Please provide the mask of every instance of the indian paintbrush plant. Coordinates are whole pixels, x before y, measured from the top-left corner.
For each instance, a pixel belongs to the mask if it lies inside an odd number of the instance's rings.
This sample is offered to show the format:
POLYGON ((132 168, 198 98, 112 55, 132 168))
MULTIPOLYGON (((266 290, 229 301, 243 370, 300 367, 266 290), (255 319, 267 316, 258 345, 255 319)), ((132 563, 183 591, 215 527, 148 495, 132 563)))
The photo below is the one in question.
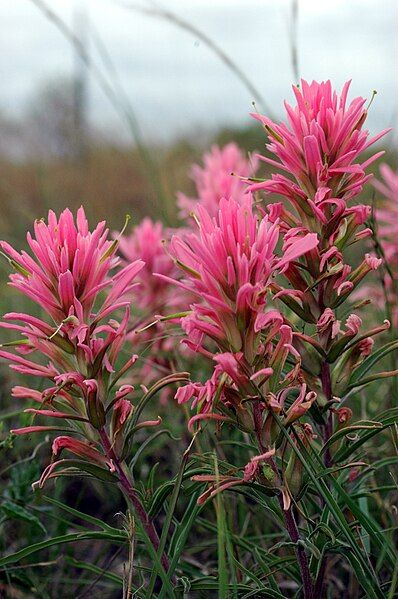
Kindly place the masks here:
MULTIPOLYGON (((387 200, 376 210, 357 199, 372 176, 368 167, 384 153, 368 151, 387 131, 371 137, 365 127, 368 107, 362 97, 348 103, 349 81, 339 96, 330 83, 303 82, 293 88, 296 106, 285 105, 286 121, 279 123, 254 113, 268 137, 267 154, 247 157, 234 145, 215 147, 192 171, 198 197, 177 196, 183 227, 171 231, 147 218, 131 232, 110 238, 103 221, 91 233, 82 207, 75 218, 69 210, 34 223, 34 236, 27 234, 31 255, 2 241, 1 247, 13 270, 9 284, 39 305, 44 316, 15 312, 5 314, 1 326, 20 336, 0 349, 13 370, 29 377, 29 386, 14 386, 12 396, 28 400, 34 423, 11 431, 15 435, 54 435, 51 460, 34 486, 42 488, 56 477, 83 474, 120 486, 146 542, 153 572, 142 575, 134 590, 130 578, 123 596, 166 597, 217 592, 219 597, 393 597, 398 578, 391 530, 388 535, 368 507, 374 496, 369 478, 379 472, 365 443, 397 423, 397 408, 369 415, 366 392, 375 380, 383 392, 394 393, 387 382, 398 375, 395 369, 380 370, 379 362, 398 348, 396 339, 386 341, 385 331, 397 325, 395 305, 391 321, 373 322, 371 300, 382 301, 365 279, 383 268, 384 293, 393 306, 398 242, 396 238, 396 175, 384 165, 384 183, 375 183, 387 200), (148 497, 128 466, 133 453, 153 441, 152 430, 162 424, 161 411, 169 428, 185 419, 188 437, 179 468, 148 497), (210 578, 195 557, 184 557, 189 545, 195 555, 195 525, 206 531, 217 530, 217 572, 210 578), (341 561, 350 596, 335 579, 341 561), (254 175, 263 161, 272 172, 263 179, 254 175), (146 420, 142 413, 155 403, 154 416, 146 420), (381 241, 374 247, 375 218, 381 241), (169 387, 177 385, 174 399, 169 387)), ((384 528, 391 522, 385 513, 389 505, 380 485, 377 497, 384 528)), ((396 457, 386 455, 383 467, 396 462, 396 457)), ((170 432, 168 444, 179 442, 170 432)), ((391 452, 394 444, 381 437, 391 452)))

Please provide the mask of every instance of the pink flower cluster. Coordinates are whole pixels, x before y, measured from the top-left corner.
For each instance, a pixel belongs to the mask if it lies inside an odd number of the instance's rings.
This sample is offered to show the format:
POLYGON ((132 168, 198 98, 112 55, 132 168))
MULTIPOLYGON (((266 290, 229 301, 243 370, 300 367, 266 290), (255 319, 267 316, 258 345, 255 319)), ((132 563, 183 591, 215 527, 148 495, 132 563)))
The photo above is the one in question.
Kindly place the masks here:
MULTIPOLYGON (((114 439, 132 411, 132 405, 126 398, 133 389, 130 384, 114 388, 119 378, 134 363, 136 356, 132 355, 120 363, 120 353, 127 334, 130 311, 129 297, 137 275, 145 264, 139 259, 112 273, 120 261, 115 255, 117 243, 107 239, 108 233, 104 222, 99 223, 93 232, 89 231, 83 208, 79 208, 75 224, 71 211, 65 210, 58 220, 53 212, 49 211, 48 222, 36 221, 34 228, 34 238, 29 232, 27 237, 33 256, 24 251, 18 253, 7 242, 1 242, 2 249, 17 273, 10 275, 10 284, 39 305, 50 319, 44 319, 23 313, 7 313, 0 326, 18 332, 22 339, 11 344, 15 353, 1 349, 0 356, 11 362, 11 369, 49 382, 43 391, 19 386, 13 388, 13 396, 32 400, 38 404, 38 408, 29 408, 27 412, 52 419, 61 419, 70 423, 70 430, 86 438, 83 442, 67 435, 56 439, 53 445, 54 457, 63 449, 102 465, 108 461, 95 440, 95 432, 104 428, 110 409, 114 420, 112 435, 114 439), (111 316, 116 312, 121 312, 121 318, 117 320, 111 316)), ((32 425, 12 432, 19 434, 56 430, 57 426, 32 425)))
POLYGON ((145 312, 149 313, 151 317, 166 306, 172 308, 173 304, 177 303, 173 288, 163 280, 153 276, 153 273, 160 273, 166 276, 173 277, 176 273, 176 268, 172 260, 164 250, 164 244, 170 236, 170 232, 166 230, 160 222, 154 222, 149 218, 144 218, 142 222, 134 228, 132 232, 128 235, 121 236, 119 242, 119 249, 127 266, 137 260, 141 260, 145 263, 137 276, 138 285, 134 292, 135 303, 145 312))
POLYGON ((321 83, 301 81, 301 89, 292 87, 298 104, 293 108, 285 102, 288 123, 276 124, 266 117, 255 115, 264 125, 270 139, 267 149, 279 159, 261 157, 264 161, 287 172, 294 177, 283 175, 272 175, 271 179, 249 185, 249 191, 263 190, 283 197, 283 202, 271 203, 268 207, 269 217, 272 222, 278 222, 288 236, 298 230, 318 232, 320 245, 306 257, 307 272, 294 264, 290 265, 285 274, 298 293, 295 298, 289 298, 288 305, 308 322, 316 323, 326 306, 334 309, 347 299, 367 273, 378 268, 381 260, 367 253, 361 264, 355 268, 344 262, 343 252, 346 247, 369 236, 372 232, 368 227, 362 228, 370 216, 371 208, 362 204, 351 206, 347 202, 361 191, 364 184, 372 176, 366 173, 366 168, 384 152, 378 152, 364 162, 359 161, 360 155, 384 135, 387 129, 369 140, 367 131, 362 129, 367 115, 364 98, 355 98, 347 108, 347 96, 350 82, 346 82, 340 97, 332 90, 330 82, 321 83))
MULTIPOLYGON (((254 437, 259 451, 244 468, 242 475, 217 479, 210 475, 200 480, 211 484, 201 500, 237 484, 251 484, 260 474, 259 463, 271 465, 287 510, 292 492, 285 482, 298 466, 291 452, 283 481, 274 463, 280 427, 293 428, 304 444, 316 437, 307 419, 316 400, 320 431, 326 443, 336 426, 343 425, 352 416, 349 408, 333 406, 349 387, 351 374, 372 351, 373 336, 387 329, 389 322, 362 333, 362 319, 354 313, 344 319, 338 310, 370 271, 378 269, 382 259, 366 253, 355 267, 345 255, 346 248, 372 234, 366 223, 370 215, 369 206, 349 204, 370 177, 366 170, 382 151, 363 161, 361 155, 387 132, 371 137, 363 128, 367 114, 364 98, 356 98, 347 106, 348 81, 339 97, 329 83, 301 83, 301 88, 293 87, 297 106, 285 104, 288 122, 278 124, 263 116, 253 115, 266 127, 269 156, 259 158, 285 172, 252 184, 258 158, 248 161, 234 143, 222 149, 215 147, 204 158, 204 167, 195 165, 191 172, 198 191, 195 199, 179 194, 178 204, 184 219, 191 213, 198 228, 176 230, 165 253, 164 241, 171 233, 147 218, 128 235, 111 241, 103 222, 91 233, 83 209, 78 210, 76 224, 69 209, 58 218, 50 211, 47 223, 38 220, 28 241, 33 257, 2 242, 1 246, 15 271, 9 283, 38 304, 49 318, 19 313, 6 314, 1 326, 21 333, 22 339, 11 344, 15 351, 0 350, 0 357, 8 359, 15 370, 50 381, 44 391, 16 386, 12 394, 35 401, 39 407, 27 410, 35 415, 64 420, 82 440, 64 435, 55 439, 52 452, 56 458, 65 449, 111 472, 116 469, 123 480, 124 443, 133 409, 127 397, 133 390, 131 383, 117 387, 137 356, 121 357, 127 339, 141 352, 147 344, 146 364, 138 372, 140 385, 173 371, 177 345, 160 318, 159 313, 181 324, 188 350, 211 365, 208 380, 188 383, 177 390, 178 403, 191 402, 195 412, 188 427, 208 419, 235 426, 254 437), (278 195, 280 200, 260 210, 250 194, 261 191, 278 195), (133 286, 138 322, 134 328, 129 323, 133 286), (119 247, 124 261, 115 256, 119 247)), ((386 255, 395 266, 398 254, 395 239, 398 229, 390 220, 398 211, 391 202, 377 212, 386 255)), ((376 185, 392 202, 396 200, 397 182, 394 173, 383 167, 386 183, 376 185)), ((50 426, 33 426, 15 430, 17 434, 58 428, 50 426)), ((55 462, 44 472, 42 480, 54 475, 55 462)), ((329 448, 325 464, 331 466, 329 448)), ((153 426, 159 420, 141 424, 153 426)))
POLYGON ((191 198, 181 193, 178 194, 178 203, 181 218, 187 218, 200 205, 204 207, 211 216, 215 216, 218 210, 219 203, 222 198, 233 198, 237 203, 245 202, 246 186, 241 178, 254 176, 259 160, 254 156, 249 162, 235 143, 230 143, 223 148, 214 145, 209 153, 204 154, 203 159, 204 167, 194 164, 191 169, 191 176, 196 186, 198 198, 191 198))
POLYGON ((251 115, 263 124, 271 140, 266 148, 279 159, 260 156, 262 160, 294 177, 295 181, 283 175, 273 175, 272 179, 251 187, 283 195, 296 196, 298 203, 304 197, 312 199, 315 205, 311 207, 316 215, 327 211, 327 204, 315 212, 317 204, 324 202, 327 197, 347 200, 360 193, 364 184, 370 178, 365 169, 384 152, 379 152, 363 162, 359 160, 360 155, 389 131, 385 130, 370 139, 368 131, 363 129, 367 114, 365 106, 366 100, 360 97, 356 98, 347 106, 347 97, 351 81, 346 82, 340 96, 332 89, 330 81, 320 83, 313 81, 310 85, 303 79, 300 87, 292 86, 297 103, 294 108, 285 102, 288 123, 275 123, 268 118, 258 114, 251 115))
MULTIPOLYGON (((255 394, 254 381, 268 396, 267 405, 262 402, 257 405, 261 413, 270 407, 283 406, 285 396, 279 392, 286 387, 300 386, 297 380, 299 357, 292 344, 293 336, 292 328, 286 324, 281 313, 273 308, 266 311, 272 277, 286 269, 288 265, 316 247, 318 243, 317 235, 313 233, 291 236, 284 240, 281 257, 276 254, 276 247, 280 238, 278 224, 269 222, 267 217, 259 218, 254 212, 249 196, 243 204, 222 198, 217 216, 212 218, 203 206, 198 206, 197 217, 200 232, 172 237, 170 252, 185 275, 178 285, 198 298, 191 306, 191 313, 182 320, 181 324, 187 335, 185 342, 192 349, 214 360, 216 364, 213 376, 205 385, 193 383, 179 389, 176 397, 180 403, 195 397, 194 405, 200 403, 200 414, 191 419, 191 424, 199 419, 214 417, 217 397, 233 411, 239 425, 246 429, 263 428, 264 424, 254 418, 242 403, 242 397, 255 394), (289 356, 298 364, 287 374, 282 375, 289 356)), ((295 418, 299 409, 307 409, 314 398, 308 399, 305 388, 301 386, 298 402, 293 404, 293 412, 287 415, 287 422, 295 418)), ((218 420, 229 419, 224 416, 217 416, 218 420)))
POLYGON ((371 139, 363 127, 367 114, 364 98, 356 98, 347 107, 348 81, 339 97, 332 89, 330 82, 308 84, 302 80, 301 89, 294 88, 297 105, 293 108, 286 103, 287 123, 276 124, 266 117, 254 115, 264 126, 270 139, 266 149, 277 158, 258 157, 289 174, 272 175, 271 179, 253 183, 248 176, 248 198, 228 197, 220 201, 218 212, 207 210, 204 201, 196 207, 196 219, 200 231, 172 238, 170 251, 184 275, 178 284, 197 297, 190 314, 180 321, 190 347, 215 362, 213 374, 205 383, 191 383, 177 390, 177 400, 182 403, 192 399, 197 412, 189 426, 206 419, 235 424, 244 430, 254 432, 264 455, 272 451, 277 432, 273 415, 280 416, 282 425, 287 426, 305 415, 318 395, 319 406, 326 418, 323 431, 326 441, 333 429, 333 414, 341 413, 332 406, 339 399, 335 396, 346 389, 353 371, 372 352, 373 336, 389 327, 389 322, 361 334, 361 319, 355 313, 348 317, 344 329, 336 312, 369 272, 378 268, 382 260, 367 253, 357 267, 345 262, 344 253, 346 248, 370 235, 371 231, 365 224, 370 215, 370 207, 361 204, 352 206, 347 202, 360 193, 370 176, 366 170, 383 152, 361 161, 360 156, 387 132, 383 131, 371 139), (279 195, 282 201, 267 205, 267 214, 261 218, 255 214, 249 193, 261 191, 279 195), (280 300, 303 321, 313 327, 312 334, 303 334, 275 307, 274 300, 280 300), (276 248, 283 233, 282 256, 277 257, 276 248))
POLYGON ((276 318, 264 313, 267 292, 272 278, 277 271, 281 272, 294 260, 317 246, 318 242, 316 234, 296 235, 285 240, 282 257, 278 257, 275 252, 279 236, 279 228, 265 217, 260 220, 254 213, 248 196, 243 204, 222 198, 217 216, 212 218, 203 206, 198 207, 199 234, 174 235, 170 245, 170 252, 180 268, 188 276, 178 283, 180 287, 205 301, 193 304, 191 314, 182 320, 183 329, 190 335, 190 347, 201 348, 204 334, 216 342, 222 350, 236 352, 243 351, 248 363, 252 363, 258 351, 259 333, 276 318))

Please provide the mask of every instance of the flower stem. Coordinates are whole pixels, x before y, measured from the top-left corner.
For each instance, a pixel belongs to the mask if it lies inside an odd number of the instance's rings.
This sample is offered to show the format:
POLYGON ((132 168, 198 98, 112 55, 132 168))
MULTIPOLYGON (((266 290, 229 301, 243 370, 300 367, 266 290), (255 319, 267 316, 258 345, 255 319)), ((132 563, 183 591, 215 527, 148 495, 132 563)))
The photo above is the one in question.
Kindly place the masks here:
MULTIPOLYGON (((295 545, 295 550, 302 578, 304 599, 314 599, 314 588, 304 547, 297 542, 300 541, 300 534, 293 514, 291 504, 287 510, 285 509, 282 494, 278 493, 278 499, 284 518, 285 526, 291 540, 295 545)), ((258 406, 254 406, 253 412, 256 428, 257 440, 261 452, 264 453, 265 448, 261 440, 261 414, 258 406)), ((275 474, 279 485, 281 482, 281 477, 276 464, 272 458, 266 460, 275 474)))
MULTIPOLYGON (((112 461, 119 479, 119 485, 124 495, 126 496, 133 506, 136 513, 142 524, 144 529, 156 552, 158 552, 159 546, 159 538, 152 520, 149 517, 125 471, 123 464, 116 455, 113 449, 110 441, 105 429, 101 429, 99 432, 103 447, 107 455, 112 461)), ((162 565, 167 575, 169 567, 168 557, 163 553, 160 559, 162 565)))
MULTIPOLYGON (((327 401, 329 402, 333 399, 333 395, 330 370, 329 364, 326 361, 322 364, 320 377, 322 385, 322 389, 327 401)), ((324 427, 323 440, 325 444, 329 439, 332 434, 333 430, 333 413, 329 410, 328 414, 327 421, 324 427)), ((331 454, 329 446, 325 451, 325 455, 324 459, 326 468, 331 467, 332 463, 332 459, 331 454)))
POLYGON ((310 574, 308 562, 304 547, 300 544, 298 544, 300 537, 296 522, 293 515, 291 506, 286 510, 283 509, 283 501, 281 496, 279 496, 279 501, 283 511, 286 528, 291 540, 296 546, 296 553, 302 577, 304 599, 314 599, 314 588, 312 579, 310 574))
MULTIPOLYGON (((329 364, 325 361, 322 365, 320 375, 323 392, 328 402, 332 400, 333 394, 330 370, 329 364)), ((315 595, 318 596, 323 596, 322 595, 327 564, 327 559, 325 555, 323 555, 317 578, 315 585, 315 595)), ((333 433, 333 413, 329 410, 326 423, 323 432, 323 442, 326 443, 333 433)), ((333 462, 331 454, 330 447, 325 450, 324 457, 324 463, 326 468, 330 468, 333 462)), ((324 499, 321 504, 325 505, 324 499)))

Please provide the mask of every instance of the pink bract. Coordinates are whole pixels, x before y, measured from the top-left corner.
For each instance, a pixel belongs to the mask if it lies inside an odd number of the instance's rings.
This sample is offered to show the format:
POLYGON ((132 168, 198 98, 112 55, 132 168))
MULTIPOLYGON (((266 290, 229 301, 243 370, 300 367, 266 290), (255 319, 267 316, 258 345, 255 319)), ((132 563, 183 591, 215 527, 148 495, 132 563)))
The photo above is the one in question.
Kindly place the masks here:
POLYGON ((119 247, 127 265, 141 259, 145 264, 137 276, 137 280, 140 284, 134 292, 135 299, 141 309, 152 310, 152 316, 164 308, 164 304, 171 305, 176 294, 171 291, 170 284, 152 274, 161 273, 167 276, 174 276, 177 271, 173 261, 166 252, 164 246, 165 241, 170 237, 170 232, 163 227, 162 223, 153 221, 149 218, 145 218, 140 224, 135 227, 131 234, 122 236, 119 241, 119 247))
MULTIPOLYGON (((76 222, 68 209, 62 212, 59 219, 50 210, 47 224, 43 221, 35 221, 35 239, 28 233, 28 241, 34 257, 23 251, 19 254, 7 243, 1 242, 2 249, 10 258, 10 262, 17 272, 10 275, 11 285, 40 305, 47 316, 47 320, 23 313, 7 313, 0 327, 18 332, 22 336, 11 343, 14 353, 1 348, 0 356, 11 363, 11 368, 19 372, 42 379, 41 392, 21 386, 14 387, 14 396, 35 400, 43 409, 29 409, 31 413, 53 419, 62 418, 70 421, 91 423, 96 429, 104 425, 105 419, 103 402, 105 381, 115 380, 134 363, 136 356, 127 357, 121 366, 118 358, 128 331, 131 299, 128 298, 136 276, 145 264, 138 259, 113 273, 112 269, 118 266, 120 260, 115 257, 117 243, 107 239, 108 232, 103 221, 90 233, 84 211, 80 207, 76 222), (119 309, 120 319, 109 318, 119 309)), ((115 388, 116 400, 121 392, 115 388)), ((33 427, 27 427, 26 432, 31 432, 33 427)), ((123 393, 132 389, 123 387, 123 393)), ((19 434, 26 431, 19 428, 19 434)))
POLYGON ((248 161, 243 153, 235 143, 230 143, 222 148, 213 145, 210 152, 203 154, 203 167, 196 164, 191 167, 191 177, 197 188, 197 198, 191 198, 181 193, 178 194, 178 203, 181 218, 187 218, 192 212, 196 212, 199 205, 203 206, 211 216, 216 216, 221 198, 232 198, 239 203, 244 203, 246 195, 246 186, 241 178, 246 178, 254 175, 258 165, 258 160, 255 156, 248 161))
POLYGON ((300 87, 292 86, 297 105, 293 107, 286 102, 287 123, 276 123, 267 117, 257 114, 251 115, 264 125, 270 139, 267 149, 278 159, 260 156, 265 162, 293 176, 293 180, 286 175, 273 175, 271 179, 251 186, 250 190, 261 189, 286 195, 304 192, 311 199, 323 188, 333 198, 342 198, 346 200, 360 193, 364 184, 370 178, 365 169, 384 152, 379 152, 362 162, 359 156, 389 131, 383 131, 370 139, 368 131, 363 128, 367 115, 366 100, 360 97, 354 98, 348 106, 347 99, 350 81, 345 83, 340 96, 333 89, 330 81, 318 83, 314 81, 310 84, 302 79, 300 87))
POLYGON ((67 317, 74 316, 81 322, 88 320, 95 301, 102 289, 110 287, 107 297, 99 312, 99 318, 120 307, 127 306, 128 302, 119 302, 131 289, 132 280, 143 266, 143 261, 135 261, 119 271, 116 275, 110 277, 110 270, 120 262, 115 256, 114 243, 108 239, 108 231, 104 221, 100 222, 92 233, 89 229, 84 210, 81 206, 77 213, 76 224, 70 209, 63 210, 58 220, 52 209, 48 214, 48 224, 43 220, 35 220, 33 237, 29 232, 27 238, 33 257, 24 251, 19 253, 6 242, 0 242, 0 246, 10 259, 17 272, 10 275, 10 284, 38 304, 59 324, 67 317))
POLYGON ((261 219, 254 214, 250 199, 246 198, 242 204, 233 200, 221 199, 218 214, 213 219, 204 207, 198 206, 199 234, 193 233, 173 237, 170 246, 170 252, 186 275, 178 284, 199 298, 201 302, 192 304, 192 313, 183 320, 183 327, 192 339, 197 338, 199 346, 204 335, 212 339, 225 351, 237 352, 243 349, 250 362, 254 357, 260 329, 259 324, 263 316, 268 288, 273 274, 286 268, 289 263, 318 245, 317 234, 295 235, 285 241, 282 258, 277 256, 276 248, 279 238, 279 229, 276 223, 270 223, 267 217, 261 219))

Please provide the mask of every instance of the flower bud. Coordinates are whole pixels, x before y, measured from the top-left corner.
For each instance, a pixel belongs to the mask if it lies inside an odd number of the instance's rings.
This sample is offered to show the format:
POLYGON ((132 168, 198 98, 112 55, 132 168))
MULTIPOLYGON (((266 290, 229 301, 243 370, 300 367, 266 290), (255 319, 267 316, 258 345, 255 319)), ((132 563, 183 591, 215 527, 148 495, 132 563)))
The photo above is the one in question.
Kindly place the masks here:
POLYGON ((87 414, 91 424, 99 430, 103 427, 106 421, 105 412, 103 404, 99 396, 97 384, 95 380, 91 379, 85 381, 88 390, 87 393, 87 414))
MULTIPOLYGON (((114 405, 111 423, 111 435, 112 445, 117 456, 122 455, 124 444, 124 432, 129 419, 135 409, 128 399, 119 399, 114 405)), ((159 423, 159 420, 154 422, 150 422, 149 425, 159 423)), ((149 423, 141 423, 145 425, 149 423)))
POLYGON ((292 451, 286 468, 284 477, 287 485, 290 492, 293 497, 297 497, 302 487, 303 481, 303 466, 301 462, 297 457, 294 451, 292 451))

